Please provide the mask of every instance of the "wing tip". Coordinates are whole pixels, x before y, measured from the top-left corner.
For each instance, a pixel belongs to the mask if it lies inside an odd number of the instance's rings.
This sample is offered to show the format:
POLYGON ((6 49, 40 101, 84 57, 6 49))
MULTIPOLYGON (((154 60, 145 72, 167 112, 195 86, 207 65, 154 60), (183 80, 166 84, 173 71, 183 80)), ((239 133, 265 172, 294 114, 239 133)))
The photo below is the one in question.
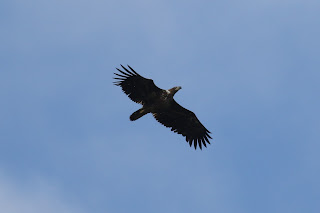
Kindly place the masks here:
POLYGON ((127 65, 133 73, 139 76, 140 76, 132 67, 127 64, 127 65))
POLYGON ((206 135, 205 136, 198 138, 191 138, 190 136, 186 136, 186 142, 190 144, 189 145, 191 148, 193 144, 194 147, 196 151, 197 147, 199 147, 201 151, 203 147, 207 148, 207 144, 211 145, 210 141, 209 140, 206 135))
MULTIPOLYGON (((124 75, 123 77, 128 78, 128 77, 137 76, 141 76, 133 70, 128 64, 127 66, 131 69, 129 70, 124 66, 121 64, 120 65, 124 70, 124 71, 116 67, 115 67, 118 71, 124 75), (130 71, 131 70, 133 71, 130 71)), ((119 74, 113 73, 115 74, 119 76, 119 74)))

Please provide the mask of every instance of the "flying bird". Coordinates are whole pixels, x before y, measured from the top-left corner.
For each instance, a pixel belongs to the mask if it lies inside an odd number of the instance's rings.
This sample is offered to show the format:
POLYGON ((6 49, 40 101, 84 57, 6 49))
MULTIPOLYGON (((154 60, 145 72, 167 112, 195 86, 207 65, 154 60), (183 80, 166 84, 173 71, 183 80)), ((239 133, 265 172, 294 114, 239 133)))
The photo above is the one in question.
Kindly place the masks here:
POLYGON ((145 78, 140 75, 128 65, 129 70, 125 67, 121 65, 123 70, 116 68, 120 73, 114 73, 117 77, 113 78, 119 81, 113 83, 117 86, 120 86, 125 94, 133 101, 137 103, 142 104, 142 108, 136 111, 130 116, 130 120, 134 121, 149 113, 151 113, 156 120, 165 126, 172 129, 170 130, 186 137, 186 140, 189 144, 191 148, 193 143, 196 150, 198 144, 201 150, 203 145, 207 147, 206 143, 210 144, 209 140, 211 132, 206 129, 201 123, 193 112, 181 106, 175 101, 173 97, 181 88, 180 85, 167 90, 161 89, 155 85, 152 79, 145 78))

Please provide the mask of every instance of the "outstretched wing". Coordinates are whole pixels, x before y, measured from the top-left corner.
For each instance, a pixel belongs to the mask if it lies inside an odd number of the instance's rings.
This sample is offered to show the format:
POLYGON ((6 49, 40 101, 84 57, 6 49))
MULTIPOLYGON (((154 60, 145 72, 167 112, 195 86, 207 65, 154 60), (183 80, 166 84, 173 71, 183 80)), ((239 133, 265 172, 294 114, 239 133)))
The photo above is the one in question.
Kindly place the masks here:
POLYGON ((209 139, 207 138, 211 138, 209 134, 210 132, 203 126, 194 113, 184 108, 177 103, 173 100, 172 106, 167 110, 162 111, 153 113, 154 118, 165 126, 171 128, 171 130, 186 137, 186 141, 188 142, 190 146, 194 143, 195 150, 198 143, 201 150, 202 148, 202 143, 206 148, 206 143, 210 144, 209 139))
POLYGON ((149 104, 153 102, 153 100, 161 94, 162 90, 155 85, 152 79, 148 79, 143 77, 136 72, 128 65, 130 69, 130 70, 121 65, 121 66, 124 70, 125 71, 119 70, 121 69, 116 68, 120 73, 121 74, 115 73, 113 73, 119 77, 117 77, 113 78, 118 80, 120 81, 114 82, 115 85, 120 86, 121 86, 124 93, 128 95, 129 98, 133 101, 137 103, 143 104, 149 104))

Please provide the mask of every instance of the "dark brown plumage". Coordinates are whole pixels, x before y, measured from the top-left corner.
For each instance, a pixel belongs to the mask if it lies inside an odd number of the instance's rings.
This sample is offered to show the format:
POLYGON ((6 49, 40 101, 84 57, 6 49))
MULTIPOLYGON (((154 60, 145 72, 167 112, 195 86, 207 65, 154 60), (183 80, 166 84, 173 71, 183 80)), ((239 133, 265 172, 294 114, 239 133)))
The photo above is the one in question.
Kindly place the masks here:
POLYGON ((152 80, 143 77, 136 72, 128 65, 130 70, 121 65, 124 71, 116 68, 120 73, 113 73, 118 76, 113 79, 119 80, 113 84, 121 87, 125 94, 127 94, 130 99, 135 102, 143 105, 143 107, 135 112, 130 116, 130 120, 136 120, 148 113, 152 113, 155 119, 166 127, 170 127, 172 131, 173 131, 186 137, 186 141, 191 145, 194 144, 194 148, 196 149, 198 144, 201 150, 203 144, 206 148, 206 143, 210 144, 209 138, 211 138, 209 134, 210 132, 203 126, 194 113, 180 106, 173 98, 174 94, 182 87, 174 87, 168 90, 164 90, 157 87, 152 80))

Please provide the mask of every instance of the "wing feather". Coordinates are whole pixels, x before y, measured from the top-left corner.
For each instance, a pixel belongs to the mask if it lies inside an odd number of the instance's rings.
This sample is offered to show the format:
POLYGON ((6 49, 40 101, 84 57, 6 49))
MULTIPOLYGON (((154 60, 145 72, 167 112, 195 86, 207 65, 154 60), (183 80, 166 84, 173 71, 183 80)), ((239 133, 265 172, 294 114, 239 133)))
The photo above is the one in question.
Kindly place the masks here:
POLYGON ((153 114, 156 120, 165 126, 171 128, 171 130, 186 137, 186 141, 188 142, 191 147, 193 143, 195 149, 197 148, 197 144, 201 150, 203 144, 207 148, 206 143, 210 144, 209 138, 211 138, 209 134, 211 132, 206 129, 198 119, 194 113, 184 108, 177 103, 173 99, 173 102, 170 108, 165 110, 154 113, 153 114))
POLYGON ((130 71, 122 65, 120 64, 123 69, 128 73, 131 75, 136 75, 134 73, 130 71))
POLYGON ((128 65, 127 65, 130 69, 131 71, 135 73, 135 74, 139 76, 139 74, 132 68, 128 65))
POLYGON ((113 73, 116 75, 123 78, 126 78, 126 76, 118 74, 119 73, 113 73))
POLYGON ((152 104, 156 97, 157 98, 162 93, 162 89, 158 88, 154 83, 152 79, 148 79, 143 77, 136 72, 128 65, 130 69, 130 71, 125 67, 122 64, 121 66, 124 70, 125 71, 119 70, 121 69, 115 68, 122 74, 115 73, 113 73, 119 77, 115 77, 113 78, 120 81, 118 81, 114 82, 115 85, 120 86, 125 94, 133 101, 137 103, 146 104, 152 104))

